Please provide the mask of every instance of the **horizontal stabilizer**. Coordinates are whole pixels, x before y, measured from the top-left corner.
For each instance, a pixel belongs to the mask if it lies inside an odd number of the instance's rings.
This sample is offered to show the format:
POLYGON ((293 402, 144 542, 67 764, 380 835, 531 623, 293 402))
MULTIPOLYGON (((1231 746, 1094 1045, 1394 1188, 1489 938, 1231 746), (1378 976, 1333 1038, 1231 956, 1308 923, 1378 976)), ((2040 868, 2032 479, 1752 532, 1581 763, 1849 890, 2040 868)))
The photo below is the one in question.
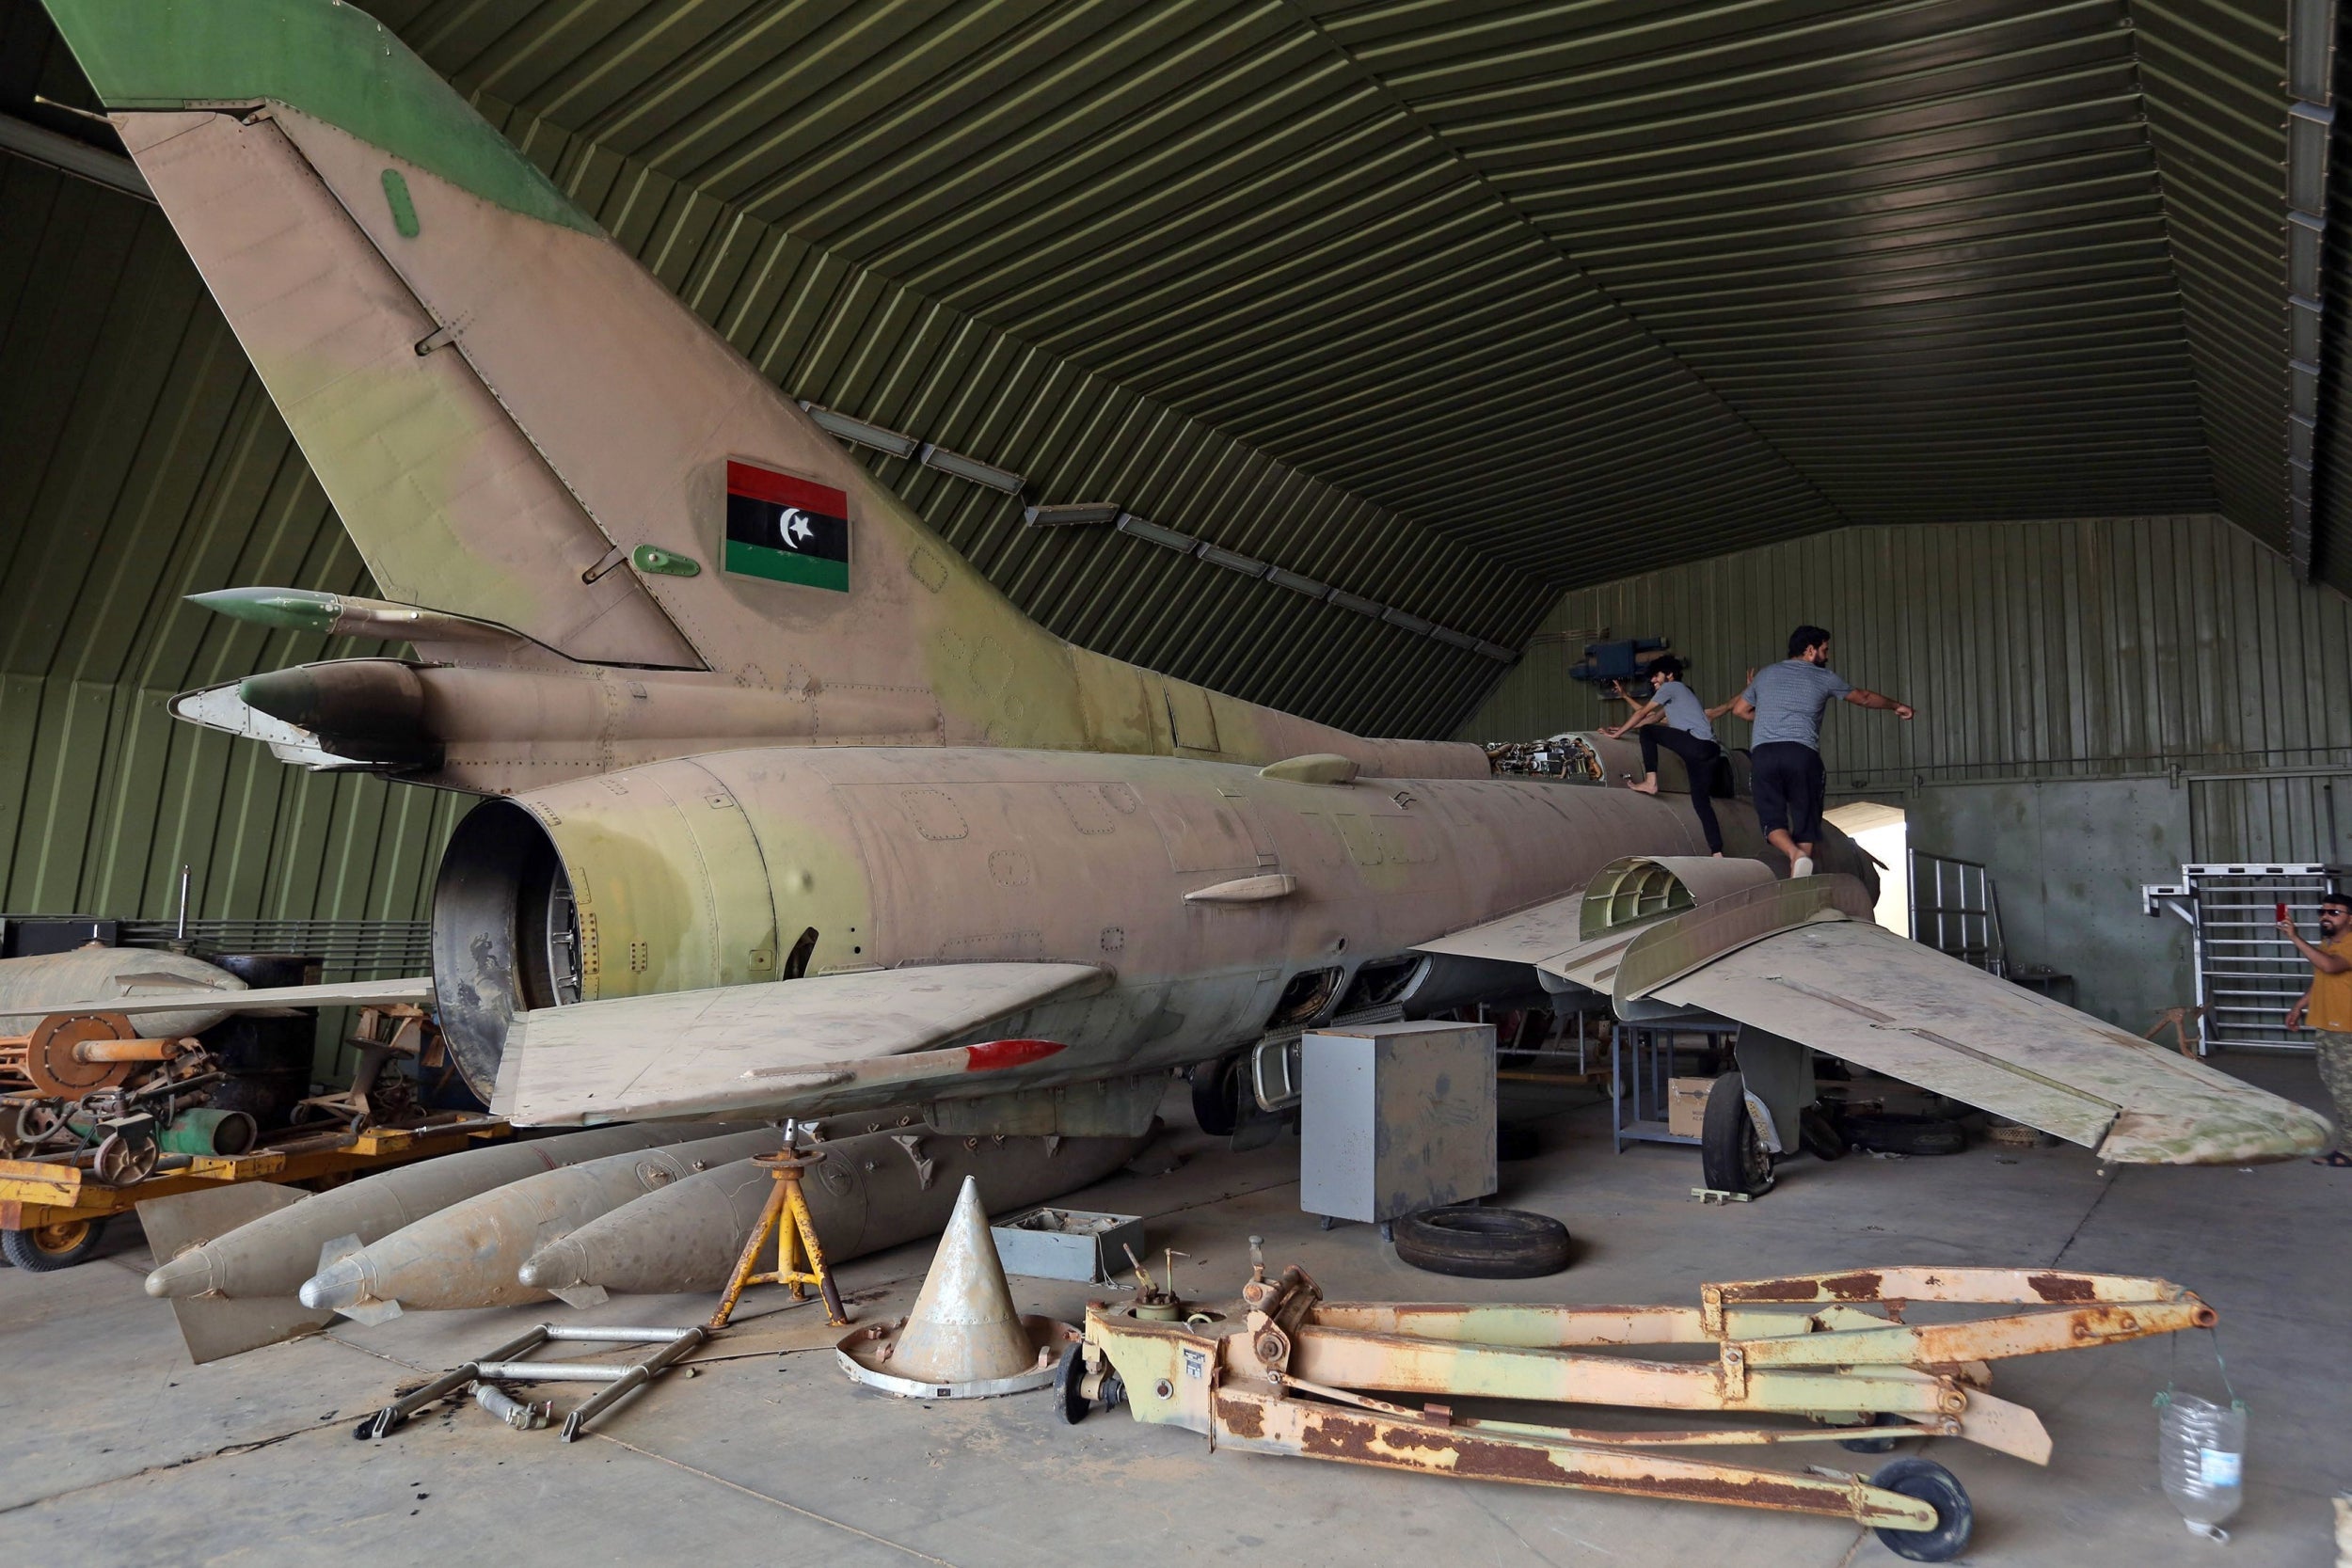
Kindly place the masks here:
POLYGON ((524 1125, 571 1125, 715 1113, 814 1114, 835 1099, 878 1085, 950 1076, 1035 1059, 983 1048, 937 1049, 985 1025, 1048 1001, 1088 993, 1107 983, 1105 973, 1089 966, 1060 963, 974 963, 900 968, 587 1002, 522 1013, 510 1025, 492 1101, 493 1111, 524 1125))
POLYGON ((2119 1163, 2207 1164, 2276 1161, 2316 1152, 2328 1146, 2328 1122, 2304 1108, 1865 921, 1836 920, 1810 924, 1754 942, 1647 992, 1648 998, 1725 1016, 2097 1150, 2102 1159, 2119 1163))

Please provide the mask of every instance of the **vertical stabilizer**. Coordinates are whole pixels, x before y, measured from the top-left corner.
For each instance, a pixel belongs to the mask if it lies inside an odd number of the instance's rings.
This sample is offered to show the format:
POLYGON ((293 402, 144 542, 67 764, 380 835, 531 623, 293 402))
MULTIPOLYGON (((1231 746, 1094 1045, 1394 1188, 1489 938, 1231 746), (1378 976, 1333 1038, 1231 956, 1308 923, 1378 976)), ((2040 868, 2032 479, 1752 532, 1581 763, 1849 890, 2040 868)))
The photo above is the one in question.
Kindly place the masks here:
MULTIPOLYGON (((1374 771, 1466 771, 1450 748, 1350 746, 1351 736, 1073 649, 1026 617, 586 216, 386 28, 337 0, 47 0, 47 5, 332 499, 387 599, 513 628, 579 661, 695 670, 809 705, 786 732, 817 742, 922 742, 1168 752, 1259 763, 1304 751, 1350 752, 1374 771)), ((453 661, 494 660, 469 645, 453 661)))

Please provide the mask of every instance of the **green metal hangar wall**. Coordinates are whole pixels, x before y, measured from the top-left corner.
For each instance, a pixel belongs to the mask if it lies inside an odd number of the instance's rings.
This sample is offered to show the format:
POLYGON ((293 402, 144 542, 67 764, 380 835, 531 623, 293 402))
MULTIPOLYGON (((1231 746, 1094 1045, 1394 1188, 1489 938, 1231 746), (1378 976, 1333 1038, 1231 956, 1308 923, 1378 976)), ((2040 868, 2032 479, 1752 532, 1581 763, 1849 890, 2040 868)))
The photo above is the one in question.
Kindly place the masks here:
MULTIPOLYGON (((1587 698, 1556 677, 1562 649, 1586 630, 1675 637, 1721 686, 1801 617, 1844 628, 1843 663, 1933 705, 1936 721, 1831 744, 1841 790, 1977 776, 2134 779, 2217 754, 2319 768, 2352 757, 2341 689, 2352 559, 2352 429, 2337 391, 2351 313, 2331 221, 2333 0, 1696 4, 750 0, 381 0, 372 8, 785 390, 806 401, 1021 605, 1082 644, 1371 734, 1511 736, 1588 720, 1587 698)), ((202 915, 412 918, 458 803, 359 779, 307 776, 164 716, 172 691, 347 650, 204 616, 183 594, 252 581, 365 591, 364 572, 225 325, 105 127, 70 112, 90 96, 36 0, 0 0, 0 910, 163 915, 189 862, 202 915)))

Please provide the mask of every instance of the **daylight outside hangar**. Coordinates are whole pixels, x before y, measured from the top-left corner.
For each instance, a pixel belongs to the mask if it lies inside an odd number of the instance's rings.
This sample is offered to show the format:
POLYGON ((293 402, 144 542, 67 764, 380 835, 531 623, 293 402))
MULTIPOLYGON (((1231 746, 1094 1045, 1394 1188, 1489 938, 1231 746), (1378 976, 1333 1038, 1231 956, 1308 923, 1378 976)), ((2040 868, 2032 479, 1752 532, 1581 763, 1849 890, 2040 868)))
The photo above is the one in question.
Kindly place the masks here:
POLYGON ((2352 1092, 2352 441, 2332 4, 603 4, 0 0, 0 1237, 17 1351, 75 1388, 8 1424, 20 1525, 53 1549, 93 1547, 76 1487, 135 1514, 183 1506, 130 1479, 178 1465, 179 1485, 255 1487, 253 1509, 199 1553, 304 1550, 283 1481, 201 1481, 223 1420, 289 1465, 331 1465, 337 1539, 460 1553, 489 1515, 478 1458, 533 1465, 535 1552, 561 1549, 582 1453, 499 1426, 627 1438, 648 1550, 666 1460, 725 1482, 691 1510, 697 1548, 910 1551, 959 1563, 1082 1550, 1017 1501, 1024 1481, 1180 1556, 1271 1544, 1307 1559, 1403 1560, 1394 1509, 1502 1553, 1560 1531, 1620 1557, 1770 1539, 1788 1560, 2166 1561, 2233 1531, 2257 1561, 2313 1561, 2346 1480, 2327 1443, 2351 1411, 2310 1370, 2329 1313, 2352 1092), (384 1446, 297 1457, 323 1412, 382 1408, 376 1445, 422 1443, 382 1357, 450 1376, 436 1482, 372 1500, 384 1446), (514 1348, 535 1323, 616 1382, 600 1404, 514 1348), (2076 1379, 2004 1370, 2000 1396, 1954 1367, 2085 1347, 2076 1379), (811 1460, 771 1384, 822 1416, 841 1464, 811 1460), (1382 1303, 1534 1306, 1467 1330, 1382 1303), (887 1392, 1008 1396, 909 1423, 887 1392), (1978 1314, 1943 1338, 1904 1325, 1904 1301, 1978 1314), (125 1363, 176 1384, 159 1418, 125 1363), (1372 1474, 1221 1454, 1354 1458, 1372 1474), (1627 1331, 1586 1309, 1656 1301, 1627 1331))

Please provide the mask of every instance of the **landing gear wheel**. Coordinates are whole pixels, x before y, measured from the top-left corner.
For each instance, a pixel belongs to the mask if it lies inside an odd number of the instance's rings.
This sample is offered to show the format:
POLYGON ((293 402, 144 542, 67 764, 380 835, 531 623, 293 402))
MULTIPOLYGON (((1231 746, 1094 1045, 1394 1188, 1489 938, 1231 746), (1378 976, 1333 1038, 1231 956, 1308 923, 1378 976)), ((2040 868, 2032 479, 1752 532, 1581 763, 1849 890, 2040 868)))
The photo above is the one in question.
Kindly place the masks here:
POLYGON ((1767 1192, 1772 1183, 1771 1158, 1756 1131, 1746 1103, 1743 1075, 1734 1072, 1716 1078, 1706 1103, 1701 1140, 1703 1180, 1708 1189, 1754 1196, 1767 1192))
POLYGON ((1936 1528, 1927 1531, 1876 1528, 1877 1537, 1897 1556, 1912 1560, 1942 1562, 1957 1559, 1968 1544, 1973 1525, 1972 1505, 1959 1481, 1945 1466, 1924 1457, 1907 1456, 1886 1465, 1870 1478, 1870 1485, 1896 1492, 1930 1504, 1939 1516, 1936 1528))
POLYGON ((1200 1131, 1212 1136, 1231 1136, 1239 1125, 1239 1058, 1226 1057, 1194 1066, 1190 1073, 1192 1107, 1200 1131))
POLYGON ((1570 1263, 1570 1236, 1565 1227, 1550 1216, 1516 1210, 1478 1207, 1453 1207, 1427 1211, 1394 1220, 1392 1239, 1400 1260, 1422 1270, 1461 1277, 1490 1278, 1535 1277, 1563 1272, 1570 1263))
POLYGON ((102 1217, 61 1221, 30 1229, 0 1231, 0 1251, 9 1262, 29 1273, 56 1272, 80 1264, 95 1254, 105 1231, 107 1219, 102 1217))

